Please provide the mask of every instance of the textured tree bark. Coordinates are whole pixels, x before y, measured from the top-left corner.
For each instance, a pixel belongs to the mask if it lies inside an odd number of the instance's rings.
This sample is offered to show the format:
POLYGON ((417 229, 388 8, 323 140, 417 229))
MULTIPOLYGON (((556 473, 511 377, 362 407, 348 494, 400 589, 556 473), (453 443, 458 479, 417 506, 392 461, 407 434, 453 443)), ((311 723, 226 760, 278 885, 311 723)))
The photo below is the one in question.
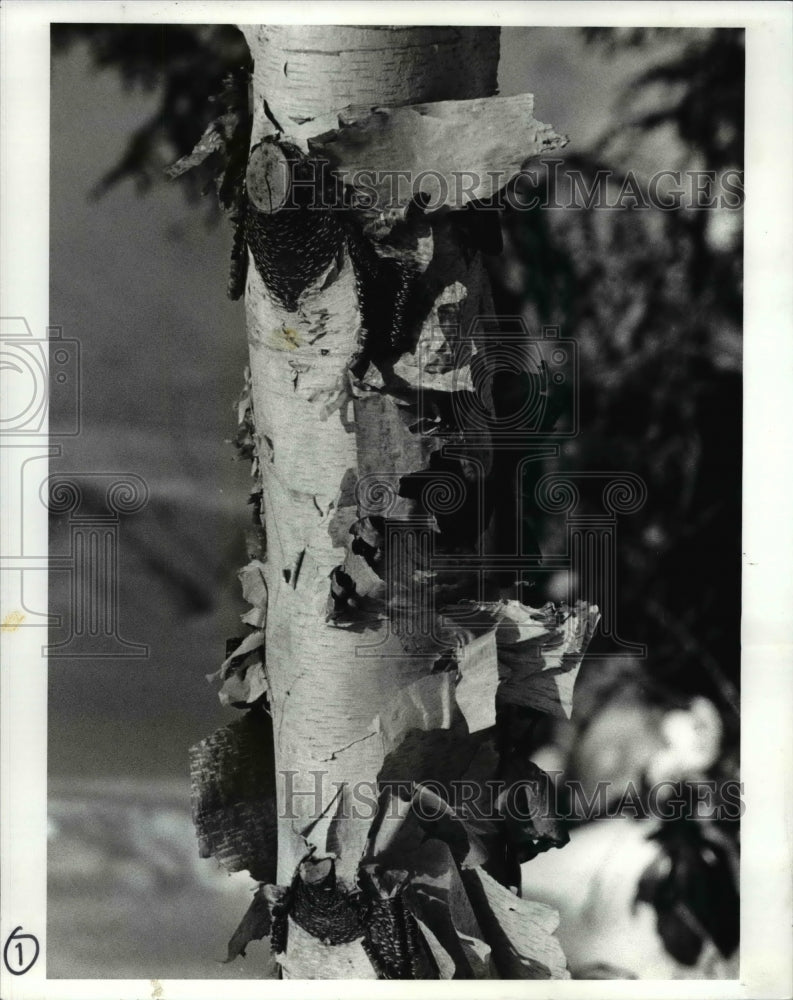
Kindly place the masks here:
MULTIPOLYGON (((496 722, 496 645, 538 636, 527 675, 543 671, 540 636, 564 638, 555 673, 572 670, 594 625, 596 609, 587 609, 568 639, 512 602, 510 624, 518 640, 498 631, 504 614, 492 614, 489 630, 438 632, 439 608, 465 599, 506 609, 511 592, 497 573, 455 568, 454 556, 486 556, 497 534, 493 505, 482 498, 497 465, 493 447, 471 407, 477 360, 486 350, 492 303, 477 238, 460 218, 466 197, 439 198, 435 215, 411 214, 409 195, 394 207, 396 218, 352 204, 344 231, 322 209, 291 231, 288 209, 270 214, 284 226, 260 238, 249 228, 250 259, 245 293, 253 410, 266 534, 266 682, 273 721, 278 827, 277 882, 311 907, 311 885, 335 875, 338 897, 361 892, 361 862, 391 856, 390 871, 411 867, 396 849, 397 829, 406 829, 404 808, 383 818, 387 782, 435 782, 500 773, 499 755, 514 736, 501 710, 501 738, 492 736, 496 722), (367 284, 366 266, 377 270, 379 259, 403 285, 367 284), (280 295, 273 272, 291 266, 300 288, 280 295), (427 559, 435 551, 447 556, 445 567, 434 571, 427 559), (444 648, 458 649, 454 671, 444 660, 444 648), (331 233, 324 249, 317 249, 318 232, 331 233), (404 311, 404 330, 391 328, 404 311)), ((354 192, 356 169, 388 163, 415 176, 427 163, 436 168, 435 179, 457 169, 493 167, 514 174, 522 160, 564 142, 530 117, 531 97, 480 103, 497 91, 498 29, 435 27, 244 26, 254 61, 252 149, 266 162, 256 184, 249 167, 248 194, 268 214, 287 192, 265 173, 285 158, 321 154, 354 192), (471 113, 481 115, 482 148, 472 148, 471 113), (526 134, 505 137, 518 119, 526 121, 526 134)), ((514 897, 469 859, 462 874, 445 844, 431 839, 422 856, 426 881, 412 884, 412 919, 400 923, 406 941, 421 928, 424 943, 407 966, 396 959, 389 975, 492 976, 491 945, 501 975, 564 976, 564 963, 552 938, 553 916, 521 900, 520 920, 514 897), (534 920, 541 940, 529 958, 513 946, 512 924, 534 920), (496 929, 485 954, 480 925, 496 929)), ((329 945, 313 919, 289 919, 279 959, 287 977, 375 977, 370 933, 342 933, 329 945)), ((553 710, 540 690, 516 700, 530 710, 553 710)), ((398 879, 380 872, 376 889, 393 903, 398 879)), ((467 199, 484 197, 482 185, 467 199)))
MULTIPOLYGON (((272 690, 277 775, 293 774, 293 790, 313 790, 312 770, 322 772, 322 808, 329 807, 340 782, 347 789, 376 778, 383 764, 383 740, 372 734, 372 723, 402 688, 429 672, 427 658, 407 655, 393 636, 376 659, 356 656, 363 637, 358 632, 329 627, 326 617, 330 572, 346 559, 350 525, 360 516, 354 486, 365 472, 387 478, 425 468, 434 442, 414 436, 395 418, 394 404, 379 396, 341 409, 321 420, 322 407, 335 392, 340 372, 354 353, 361 323, 353 271, 347 259, 329 288, 324 274, 304 294, 296 313, 288 312, 270 297, 255 267, 250 267, 246 301, 256 431, 267 442, 262 469, 268 553, 266 574, 268 591, 267 670, 272 690)), ((490 95, 496 90, 499 36, 494 29, 264 26, 244 29, 254 58, 254 143, 272 127, 264 114, 264 99, 283 128, 353 105, 389 106, 490 95)), ((298 831, 317 818, 313 795, 297 796, 286 802, 287 783, 278 781, 279 842, 278 882, 288 882, 307 848, 298 831)), ((448 248, 449 287, 460 281, 468 313, 491 312, 480 258, 466 268, 459 250, 448 248)), ((338 877, 351 885, 369 831, 365 820, 350 820, 333 832, 338 877)), ((352 809, 347 790, 338 798, 338 812, 352 809)), ((374 644, 388 630, 385 622, 366 641, 374 644)), ((316 833, 318 850, 326 847, 316 833)))

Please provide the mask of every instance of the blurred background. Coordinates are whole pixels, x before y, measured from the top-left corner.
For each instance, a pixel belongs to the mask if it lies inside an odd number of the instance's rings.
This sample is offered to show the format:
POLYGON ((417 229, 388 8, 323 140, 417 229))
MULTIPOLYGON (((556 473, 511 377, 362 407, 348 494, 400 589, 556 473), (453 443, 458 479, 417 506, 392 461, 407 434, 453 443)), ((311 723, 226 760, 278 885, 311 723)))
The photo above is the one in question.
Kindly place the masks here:
MULTIPOLYGON (((52 977, 248 978, 262 973, 264 946, 229 967, 217 964, 255 886, 246 875, 225 876, 212 861, 199 861, 189 811, 188 748, 230 718, 205 679, 225 657, 225 639, 244 632, 237 570, 245 561, 245 534, 251 524, 249 463, 235 460, 236 409, 247 353, 242 305, 224 297, 232 232, 210 196, 204 199, 191 177, 167 183, 163 168, 190 149, 217 110, 210 101, 225 74, 248 60, 243 38, 232 26, 58 25, 52 27, 51 128, 51 323, 81 342, 81 434, 65 439, 50 472, 135 472, 149 485, 149 504, 120 522, 120 633, 149 647, 148 658, 50 659, 49 728, 50 819, 48 973, 52 977)), ((533 331, 551 323, 580 345, 581 434, 564 448, 556 467, 577 471, 630 471, 642 477, 649 493, 643 510, 619 521, 617 617, 624 638, 648 646, 647 661, 596 658, 582 668, 578 693, 585 712, 563 733, 547 730, 536 750, 580 777, 638 778, 664 713, 707 701, 718 714, 718 744, 704 773, 737 774, 740 593, 742 229, 740 212, 680 210, 505 210, 505 252, 490 263, 498 311, 524 317, 533 331)), ((563 170, 613 170, 616 185, 629 169, 645 183, 657 170, 727 170, 743 166, 743 35, 735 29, 508 29, 502 31, 501 94, 534 91, 536 117, 570 136, 563 170)), ((560 550, 562 522, 533 519, 543 552, 560 550)), ((68 616, 68 581, 51 574, 51 610, 68 616)), ((52 518, 51 553, 67 552, 70 532, 66 518, 52 518)), ((545 194, 541 171, 533 193, 545 194)))

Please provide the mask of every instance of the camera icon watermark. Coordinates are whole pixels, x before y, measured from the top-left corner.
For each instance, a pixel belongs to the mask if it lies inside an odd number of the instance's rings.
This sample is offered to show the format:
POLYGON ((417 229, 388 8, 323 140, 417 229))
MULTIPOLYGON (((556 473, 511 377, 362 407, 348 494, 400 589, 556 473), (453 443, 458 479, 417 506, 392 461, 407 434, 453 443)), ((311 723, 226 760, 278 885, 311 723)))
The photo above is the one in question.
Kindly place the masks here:
POLYGON ((0 559, 5 609, 8 604, 11 630, 36 628, 60 630, 54 641, 41 647, 47 655, 85 658, 147 657, 149 647, 122 637, 119 624, 120 516, 138 512, 148 501, 148 487, 140 476, 123 473, 50 473, 49 463, 62 455, 63 447, 57 439, 81 434, 81 345, 77 339, 64 337, 60 326, 48 327, 45 337, 35 337, 25 317, 4 317, 0 319, 0 376, 2 383, 0 418, 0 446, 3 468, 6 535, 0 559), (68 515, 69 545, 66 553, 55 552, 48 541, 47 516, 68 515), (48 607, 42 612, 41 574, 67 574, 67 587, 50 587, 48 607), (62 608, 58 600, 65 594, 62 608))
POLYGON ((4 388, 0 410, 0 434, 28 437, 53 435, 74 436, 80 432, 81 360, 79 340, 64 337, 61 327, 49 327, 46 339, 34 337, 29 325, 23 317, 1 317, 0 322, 0 370, 3 374, 4 388), (57 421, 57 427, 49 425, 53 415, 57 421))

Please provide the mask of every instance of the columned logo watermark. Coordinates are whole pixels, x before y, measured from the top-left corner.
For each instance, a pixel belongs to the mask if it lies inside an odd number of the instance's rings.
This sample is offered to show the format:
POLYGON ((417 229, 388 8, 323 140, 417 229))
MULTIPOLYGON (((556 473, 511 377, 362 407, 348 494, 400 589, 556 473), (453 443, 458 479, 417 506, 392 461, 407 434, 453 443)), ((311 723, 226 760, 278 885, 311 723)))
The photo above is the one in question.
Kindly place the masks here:
POLYGON ((78 339, 64 337, 61 327, 50 327, 42 337, 36 337, 24 317, 0 318, 0 364, 4 386, 0 428, 4 481, 4 508, 7 530, 0 562, 6 604, 11 607, 10 620, 4 627, 58 629, 66 635, 41 649, 51 657, 98 658, 147 657, 148 645, 121 637, 119 614, 119 535, 122 516, 137 513, 148 502, 148 488, 141 477, 130 473, 53 473, 50 468, 62 457, 64 440, 81 434, 81 351, 78 339), (32 607, 29 598, 31 576, 48 572, 65 574, 68 580, 66 608, 32 607), (44 512, 51 517, 68 517, 69 541, 65 554, 48 550, 48 538, 39 515, 44 512))

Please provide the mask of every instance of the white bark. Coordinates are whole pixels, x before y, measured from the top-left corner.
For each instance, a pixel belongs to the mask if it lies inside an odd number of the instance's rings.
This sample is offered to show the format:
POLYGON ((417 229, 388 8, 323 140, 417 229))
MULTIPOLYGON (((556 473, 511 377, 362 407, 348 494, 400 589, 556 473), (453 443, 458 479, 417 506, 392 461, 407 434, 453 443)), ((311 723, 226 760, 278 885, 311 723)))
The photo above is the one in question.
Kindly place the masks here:
MULTIPOLYGON (((493 311, 481 255, 464 244, 447 211, 462 208, 465 198, 446 200, 447 214, 415 228, 410 251, 434 300, 413 349, 365 373, 356 391, 346 395, 345 368, 357 349, 361 333, 360 302, 352 262, 344 252, 286 308, 270 292, 250 256, 245 298, 255 423, 267 543, 266 676, 273 719, 278 821, 278 883, 287 886, 310 848, 314 858, 332 858, 341 889, 357 889, 362 858, 408 838, 401 819, 371 834, 372 813, 360 807, 356 788, 373 795, 378 779, 439 780, 492 773, 495 749, 482 745, 478 732, 495 723, 495 692, 500 682, 498 651, 508 640, 492 635, 460 657, 460 676, 431 670, 439 646, 418 632, 412 639, 396 636, 384 616, 369 616, 363 629, 345 628, 327 618, 330 576, 341 565, 357 579, 358 597, 382 599, 384 583, 360 555, 350 553, 351 525, 362 517, 385 513, 392 521, 409 520, 421 507, 415 499, 395 496, 400 476, 427 471, 432 453, 453 442, 478 484, 491 472, 492 454, 486 440, 467 445, 465 420, 446 437, 419 434, 405 416, 428 389, 447 398, 471 385, 470 359, 486 345, 474 318, 493 311), (380 642, 376 655, 361 650, 380 642), (390 491, 392 503, 377 506, 390 491)), ((254 60, 252 147, 269 135, 304 151, 326 151, 339 176, 349 180, 357 167, 389 165, 390 156, 405 155, 395 168, 516 172, 525 158, 565 142, 531 118, 531 95, 487 104, 496 87, 498 37, 495 29, 252 26, 244 28, 254 60), (488 119, 480 131, 469 118, 472 107, 488 119)), ((507 889, 481 871, 482 850, 461 873, 446 843, 421 836, 410 849, 427 866, 404 893, 441 975, 524 975, 529 978, 565 977, 564 959, 552 934, 556 917, 528 903, 519 908, 507 889), (471 906, 477 899, 484 927, 496 926, 498 941, 491 954, 471 906), (522 927, 528 912, 537 927, 522 927)), ((279 960, 288 977, 373 978, 373 966, 359 939, 329 946, 290 918, 288 947, 279 960)), ((517 704, 553 709, 554 692, 531 695, 532 678, 549 665, 540 644, 556 629, 510 607, 519 640, 531 639, 532 654, 515 660, 522 670, 517 704)), ((478 599, 473 576, 449 571, 406 593, 406 616, 417 619, 439 594, 478 599)), ((596 609, 588 609, 556 650, 555 672, 575 669, 596 620, 596 609)), ((251 196, 266 211, 282 203, 286 189, 267 184, 266 170, 282 161, 276 143, 263 143, 255 169, 264 171, 264 183, 249 184, 251 196)), ((441 506, 452 504, 458 484, 434 472, 428 484, 441 506)), ((405 249, 388 245, 388 225, 376 252, 398 257, 405 249)), ((401 576, 409 583, 420 561, 408 552, 401 576)), ((489 527, 483 523, 479 541, 487 546, 489 527)), ((476 197, 494 193, 487 185, 476 188, 476 197)), ((257 623, 266 619, 261 605, 255 609, 257 623)))
MULTIPOLYGON (((402 688, 428 672, 428 659, 406 655, 394 638, 378 659, 356 657, 362 635, 329 626, 325 621, 330 571, 344 561, 351 523, 358 515, 351 486, 362 469, 386 475, 424 468, 429 445, 402 432, 390 451, 381 445, 389 433, 389 401, 341 408, 322 421, 322 408, 335 393, 340 372, 355 350, 360 324, 352 267, 346 260, 336 281, 324 290, 322 278, 302 296, 297 313, 289 313, 271 299, 251 261, 246 299, 255 420, 258 436, 269 441, 261 448, 268 555, 267 672, 271 682, 277 773, 296 772, 295 789, 313 789, 312 771, 323 771, 323 807, 328 807, 340 782, 375 781, 384 758, 383 740, 372 734, 372 723, 402 688), (364 449, 356 434, 356 419, 370 422, 364 449)), ((390 28, 260 26, 244 29, 254 58, 254 140, 273 129, 263 111, 263 98, 288 136, 295 125, 352 105, 396 105, 448 98, 484 97, 494 89, 499 49, 492 30, 461 32, 453 28, 390 28)), ((311 796, 295 800, 300 820, 288 819, 284 780, 279 780, 279 882, 288 881, 307 848, 298 831, 317 818, 311 796)), ((333 846, 339 877, 351 886, 369 829, 367 820, 346 821, 331 845, 316 843, 319 850, 333 846)), ((468 269, 458 259, 455 277, 466 294, 467 312, 490 311, 479 259, 468 269)))

